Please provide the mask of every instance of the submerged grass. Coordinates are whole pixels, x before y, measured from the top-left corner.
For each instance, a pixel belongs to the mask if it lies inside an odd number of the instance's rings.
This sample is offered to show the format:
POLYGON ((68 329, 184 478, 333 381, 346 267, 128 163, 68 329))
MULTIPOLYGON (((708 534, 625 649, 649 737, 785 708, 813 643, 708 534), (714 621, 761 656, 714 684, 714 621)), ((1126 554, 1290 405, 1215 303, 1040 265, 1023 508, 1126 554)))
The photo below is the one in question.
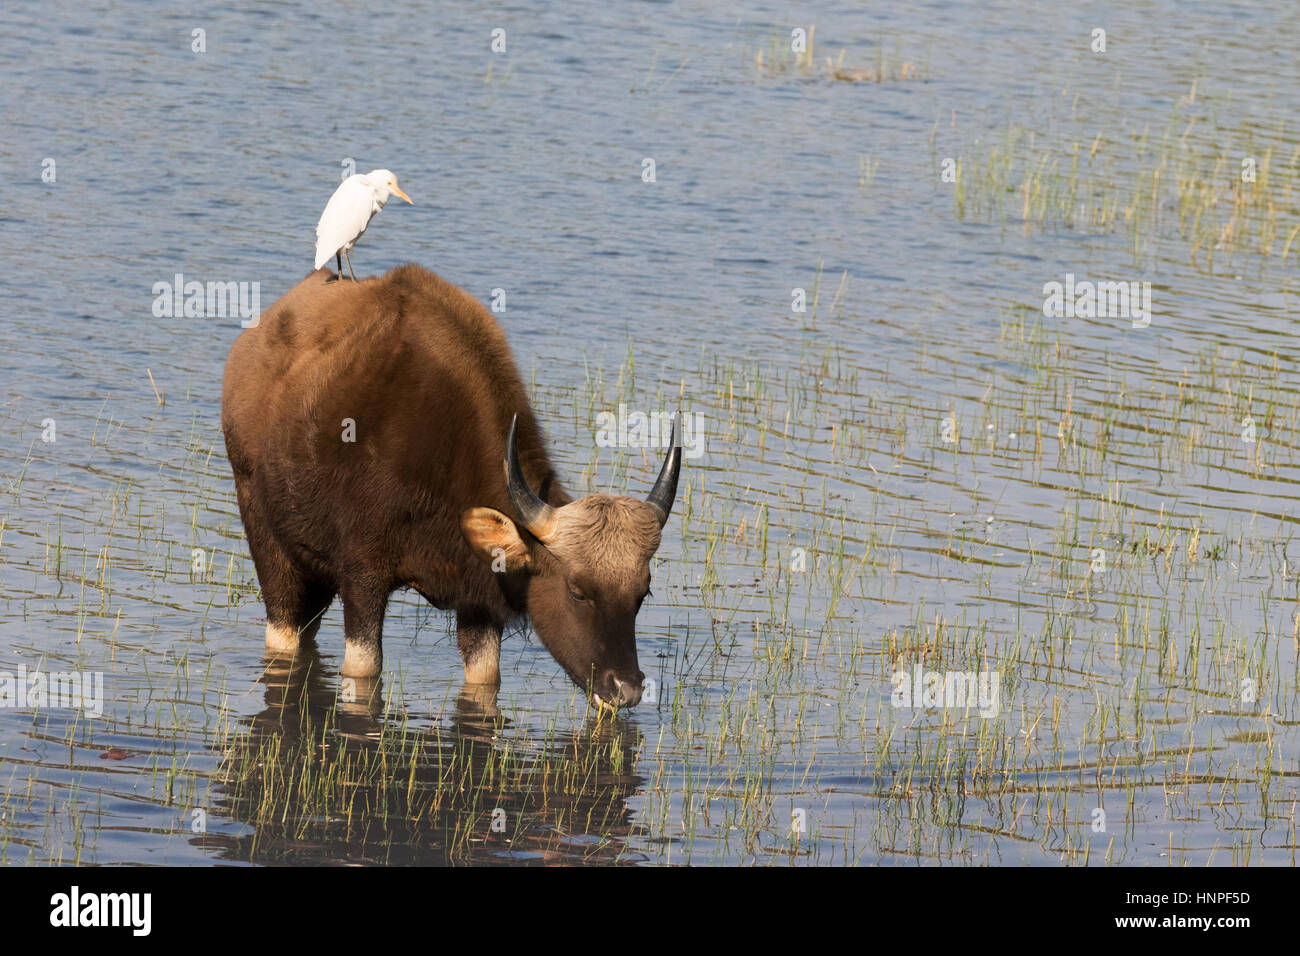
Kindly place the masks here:
MULTIPOLYGON (((1159 242, 1177 239, 1190 263, 1213 274, 1216 258, 1233 262, 1239 252, 1289 261, 1300 229, 1300 149, 1284 118, 1265 130, 1250 121, 1233 125, 1230 99, 1198 96, 1195 82, 1187 94, 1173 102, 1169 118, 1161 128, 1144 125, 1117 129, 1113 120, 1098 123, 1077 95, 1063 90, 1044 119, 1033 125, 1009 123, 998 136, 973 138, 962 149, 952 196, 956 217, 1015 224, 1032 231, 1065 230, 1096 234, 1123 233, 1136 260, 1150 260, 1159 242)), ((936 121, 931 137, 932 161, 938 166, 940 124, 936 121)))

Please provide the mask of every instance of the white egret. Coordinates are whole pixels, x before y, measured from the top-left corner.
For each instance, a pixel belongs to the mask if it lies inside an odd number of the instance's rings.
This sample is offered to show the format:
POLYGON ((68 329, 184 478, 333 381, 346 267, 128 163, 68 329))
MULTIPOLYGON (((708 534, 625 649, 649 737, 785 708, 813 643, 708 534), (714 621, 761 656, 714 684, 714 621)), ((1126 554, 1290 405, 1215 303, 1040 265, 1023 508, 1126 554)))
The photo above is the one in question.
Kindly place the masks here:
POLYGON ((396 177, 390 170, 378 169, 366 174, 354 174, 345 179, 330 198, 317 225, 315 268, 320 269, 331 255, 335 256, 338 273, 336 278, 342 278, 342 259, 347 261, 349 273, 355 281, 348 255, 361 235, 365 232, 371 219, 386 203, 391 195, 397 195, 410 204, 414 203, 398 186, 396 177))

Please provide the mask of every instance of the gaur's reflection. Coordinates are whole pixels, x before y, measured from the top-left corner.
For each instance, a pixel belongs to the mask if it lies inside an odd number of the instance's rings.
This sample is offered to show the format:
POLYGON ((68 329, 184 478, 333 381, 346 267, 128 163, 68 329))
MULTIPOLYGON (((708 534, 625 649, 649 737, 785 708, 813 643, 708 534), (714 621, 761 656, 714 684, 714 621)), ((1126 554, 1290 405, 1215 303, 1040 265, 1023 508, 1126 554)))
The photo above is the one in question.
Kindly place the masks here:
POLYGON ((634 770, 642 734, 625 718, 591 712, 582 726, 554 736, 554 719, 544 714, 519 726, 501 709, 495 686, 466 683, 442 716, 418 714, 384 698, 382 679, 343 678, 323 663, 313 642, 303 642, 294 656, 267 657, 263 677, 265 707, 222 742, 222 771, 210 809, 208 833, 192 838, 196 844, 219 848, 221 858, 262 863, 613 863, 638 862, 625 845, 635 826, 626 800, 645 782, 634 770), (222 826, 228 818, 241 826, 222 826))

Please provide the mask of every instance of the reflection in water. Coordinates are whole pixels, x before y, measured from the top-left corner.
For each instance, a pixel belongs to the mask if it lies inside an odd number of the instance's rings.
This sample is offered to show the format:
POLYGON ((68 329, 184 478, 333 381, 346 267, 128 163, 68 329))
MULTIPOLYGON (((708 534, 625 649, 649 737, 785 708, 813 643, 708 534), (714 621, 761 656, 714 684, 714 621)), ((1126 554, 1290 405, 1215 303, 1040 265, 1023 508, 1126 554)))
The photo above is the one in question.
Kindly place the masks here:
POLYGON ((636 863, 624 845, 633 825, 627 799, 645 780, 632 772, 641 733, 624 720, 593 717, 567 735, 535 740, 520 732, 498 711, 496 689, 466 685, 454 703, 445 726, 424 726, 409 712, 387 712, 382 681, 343 680, 322 664, 318 649, 306 646, 294 660, 268 659, 263 679, 266 706, 220 744, 221 771, 213 791, 215 811, 251 828, 245 835, 209 834, 195 840, 229 860, 264 863, 636 863))

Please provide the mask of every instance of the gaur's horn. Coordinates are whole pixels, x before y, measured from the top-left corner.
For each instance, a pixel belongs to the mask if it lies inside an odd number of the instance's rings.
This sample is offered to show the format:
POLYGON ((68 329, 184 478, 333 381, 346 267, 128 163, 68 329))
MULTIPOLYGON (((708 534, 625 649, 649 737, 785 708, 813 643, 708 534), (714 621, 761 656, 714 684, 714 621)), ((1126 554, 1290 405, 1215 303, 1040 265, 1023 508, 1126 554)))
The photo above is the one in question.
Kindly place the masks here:
POLYGON ((506 455, 504 461, 509 499, 523 526, 544 544, 554 531, 554 509, 538 497, 529 486, 522 473, 518 458, 516 439, 517 413, 512 419, 506 446, 506 455))
POLYGON ((645 501, 659 513, 659 523, 661 527, 665 524, 675 501, 682 454, 681 446, 678 440, 679 411, 673 416, 672 429, 669 449, 655 484, 645 501))

